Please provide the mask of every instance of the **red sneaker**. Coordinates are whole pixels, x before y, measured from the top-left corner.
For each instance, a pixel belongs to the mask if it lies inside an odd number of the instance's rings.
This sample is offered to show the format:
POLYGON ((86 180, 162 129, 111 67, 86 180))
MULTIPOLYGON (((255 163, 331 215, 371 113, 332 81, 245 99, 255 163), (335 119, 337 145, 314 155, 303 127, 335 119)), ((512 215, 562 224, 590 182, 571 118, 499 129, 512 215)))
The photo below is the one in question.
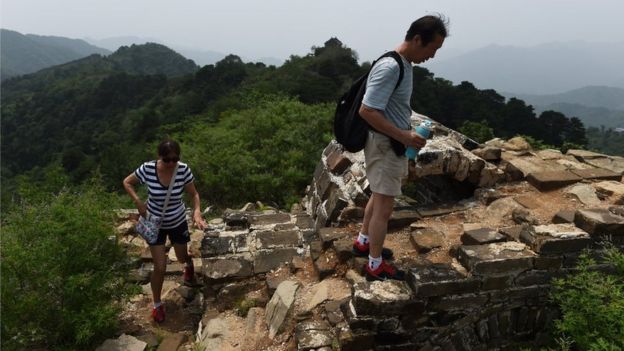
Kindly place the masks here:
POLYGON ((152 309, 152 316, 155 322, 160 323, 162 323, 165 319, 165 314, 164 305, 161 304, 159 307, 155 308, 152 309))
MULTIPOLYGON (((354 242, 352 249, 352 253, 356 256, 361 257, 368 257, 369 255, 369 249, 370 245, 369 243, 363 244, 359 243, 356 238, 354 242)), ((389 249, 385 248, 382 248, 382 250, 381 257, 386 260, 392 260, 393 258, 393 251, 389 249)))
POLYGON ((186 265, 184 266, 183 277, 184 285, 191 286, 192 286, 196 285, 196 281, 194 271, 194 267, 192 264, 187 266, 186 265))
POLYGON ((365 273, 367 281, 382 280, 386 280, 390 279, 397 280, 405 280, 405 272, 387 263, 386 264, 386 260, 382 260, 382 262, 378 268, 374 270, 371 270, 369 264, 366 264, 366 273, 365 273))

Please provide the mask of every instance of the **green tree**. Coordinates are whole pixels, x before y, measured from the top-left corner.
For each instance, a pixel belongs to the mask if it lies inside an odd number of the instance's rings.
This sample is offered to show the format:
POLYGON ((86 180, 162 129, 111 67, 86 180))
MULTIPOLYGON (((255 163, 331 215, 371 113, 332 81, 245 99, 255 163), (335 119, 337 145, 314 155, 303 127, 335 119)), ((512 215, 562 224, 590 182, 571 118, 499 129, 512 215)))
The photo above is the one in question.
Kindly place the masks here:
POLYGON ((483 143, 494 138, 493 129, 488 126, 487 122, 484 120, 480 122, 476 122, 466 121, 462 124, 458 130, 460 132, 480 143, 483 143))
POLYGON ((3 218, 1 256, 2 348, 8 350, 43 349, 59 350, 74 349, 88 349, 115 333, 120 306, 118 302, 129 289, 124 283, 126 256, 113 238, 112 198, 97 186, 85 186, 78 189, 62 191, 55 195, 22 198, 19 205, 14 205, 3 218))

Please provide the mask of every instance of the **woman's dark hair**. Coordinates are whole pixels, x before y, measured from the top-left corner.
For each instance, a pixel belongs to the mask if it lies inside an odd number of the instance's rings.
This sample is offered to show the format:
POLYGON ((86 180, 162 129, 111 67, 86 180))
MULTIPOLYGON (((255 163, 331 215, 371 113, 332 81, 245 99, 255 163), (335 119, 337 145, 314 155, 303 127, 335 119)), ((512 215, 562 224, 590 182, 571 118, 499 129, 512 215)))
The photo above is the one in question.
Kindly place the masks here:
POLYGON ((435 34, 439 34, 442 38, 446 38, 448 34, 447 30, 448 24, 448 20, 442 14, 428 15, 420 18, 413 22, 407 32, 405 39, 407 41, 412 40, 415 35, 420 35, 422 46, 425 46, 431 42, 434 38, 435 34))
POLYGON ((180 156, 180 152, 181 152, 179 144, 175 141, 171 140, 164 140, 159 144, 157 149, 158 151, 158 156, 166 156, 173 152, 177 155, 180 156))

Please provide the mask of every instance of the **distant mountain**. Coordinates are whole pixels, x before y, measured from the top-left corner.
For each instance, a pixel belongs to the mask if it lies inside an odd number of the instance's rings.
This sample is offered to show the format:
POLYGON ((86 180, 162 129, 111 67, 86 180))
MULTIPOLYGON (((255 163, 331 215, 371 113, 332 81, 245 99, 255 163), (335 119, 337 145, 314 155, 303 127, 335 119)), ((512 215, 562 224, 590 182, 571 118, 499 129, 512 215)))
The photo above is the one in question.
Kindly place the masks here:
POLYGON ((624 111, 624 89, 604 86, 588 86, 581 88, 572 90, 558 94, 541 95, 525 94, 503 93, 505 97, 517 97, 533 105, 538 105, 542 106, 559 103, 577 104, 589 107, 599 107, 614 110, 620 110, 624 111))
POLYGON ((149 75, 150 74, 163 74, 167 76, 178 76, 193 73, 200 68, 192 61, 188 59, 176 52, 163 45, 154 43, 149 43, 141 45, 122 46, 113 54, 108 57, 108 59, 119 64, 125 72, 133 74, 149 75))
POLYGON ((614 110, 598 107, 590 107, 578 104, 562 103, 553 103, 555 104, 543 105, 538 105, 534 106, 537 114, 547 110, 559 111, 569 117, 578 117, 586 127, 599 127, 603 126, 606 128, 624 128, 624 111, 620 110, 614 110))
POLYGON ((35 72, 44 68, 65 63, 94 54, 99 54, 103 55, 110 54, 110 51, 89 44, 82 40, 51 36, 43 36, 30 34, 24 35, 18 32, 1 28, 0 48, 1 68, 0 79, 4 80, 11 77, 35 72))
POLYGON ((474 50, 448 59, 434 60, 424 66, 437 75, 457 83, 468 80, 481 89, 494 89, 498 91, 509 91, 526 94, 554 94, 590 85, 614 86, 624 88, 624 70, 621 65, 624 60, 624 41, 612 43, 591 43, 577 41, 573 42, 540 44, 532 47, 520 47, 492 45, 474 50))
POLYGON ((87 37, 83 39, 93 45, 104 48, 108 49, 112 52, 117 51, 120 47, 125 46, 138 45, 148 43, 152 43, 165 44, 158 39, 154 38, 148 38, 133 36, 121 36, 119 37, 113 37, 101 39, 95 39, 87 37))

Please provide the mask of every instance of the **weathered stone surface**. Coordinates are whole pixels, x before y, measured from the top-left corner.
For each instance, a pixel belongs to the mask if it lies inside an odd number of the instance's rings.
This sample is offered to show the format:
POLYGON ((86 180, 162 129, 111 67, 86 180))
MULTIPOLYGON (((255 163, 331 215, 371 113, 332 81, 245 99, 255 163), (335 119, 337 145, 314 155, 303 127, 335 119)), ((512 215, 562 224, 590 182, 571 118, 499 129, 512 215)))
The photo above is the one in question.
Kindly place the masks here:
POLYGON ((594 184, 595 187, 598 192, 607 196, 612 196, 615 204, 619 204, 624 205, 624 183, 615 181, 605 181, 594 184))
POLYGON ((249 220, 250 224, 255 225, 266 225, 273 224, 291 222, 291 215, 287 213, 270 213, 268 214, 254 214, 250 216, 249 220))
POLYGON ((477 294, 469 293, 467 294, 442 296, 430 299, 429 305, 428 303, 427 308, 436 311, 468 310, 480 309, 488 300, 488 294, 477 294))
POLYGON ((507 198, 502 198, 491 203, 486 209, 484 216, 491 219, 502 219, 511 217, 512 211, 518 208, 523 208, 517 202, 510 197, 505 197, 507 198))
POLYGON ((355 222, 359 221, 363 218, 364 214, 364 208, 357 206, 348 206, 344 209, 343 209, 338 219, 339 222, 342 223, 355 222))
POLYGON ((265 250, 257 251, 255 256, 253 265, 254 267, 254 271, 256 274, 260 273, 264 273, 277 268, 281 265, 290 262, 294 256, 296 256, 298 253, 296 248, 278 248, 271 250, 265 250))
POLYGON ((309 311, 325 301, 337 301, 344 300, 351 297, 351 286, 347 281, 336 278, 330 278, 322 281, 311 288, 311 297, 305 306, 305 311, 309 311))
POLYGON ((616 215, 611 212, 608 209, 599 208, 595 209, 590 209, 578 210, 575 215, 575 221, 576 226, 586 231, 592 236, 612 235, 616 236, 620 236, 624 235, 624 217, 616 215))
POLYGON ((333 249, 332 249, 321 252, 320 256, 314 262, 315 269, 317 270, 320 280, 335 273, 337 264, 338 264, 338 259, 337 255, 333 249))
POLYGON ((325 211, 328 217, 325 225, 328 226, 333 222, 337 222, 339 216, 342 210, 348 206, 349 202, 346 196, 340 188, 335 191, 331 192, 327 200, 323 203, 325 211))
POLYGON ((351 237, 351 233, 347 229, 343 228, 333 227, 324 227, 326 228, 321 228, 317 231, 322 242, 324 247, 326 248, 330 247, 335 240, 343 239, 344 238, 351 237))
POLYGON ((542 205, 541 201, 537 199, 535 194, 527 194, 525 195, 521 195, 513 197, 515 201, 524 207, 528 209, 536 209, 541 207, 542 205))
POLYGON ((414 300, 410 289, 405 282, 390 280, 384 281, 376 281, 369 283, 362 283, 354 285, 353 302, 353 306, 357 315, 372 316, 379 316, 414 315, 421 313, 424 309, 424 302, 414 300))
POLYGON ((546 191, 553 190, 559 188, 578 182, 582 180, 582 178, 574 174, 569 171, 537 171, 539 172, 530 173, 527 177, 527 181, 541 191, 546 191))
POLYGON ((552 220, 552 222, 556 224, 565 223, 572 223, 574 222, 575 210, 560 210, 560 211, 556 213, 552 220))
POLYGON ((490 146, 486 146, 486 147, 472 150, 472 151, 475 155, 484 159, 484 160, 491 161, 496 161, 500 160, 501 156, 501 151, 503 151, 499 148, 490 146))
POLYGON ((203 273, 206 278, 212 279, 216 279, 240 277, 248 277, 253 275, 253 272, 251 260, 251 255, 247 254, 240 254, 242 255, 232 256, 225 258, 203 258, 203 273))
POLYGON ((295 335, 297 341, 298 349, 302 351, 320 349, 332 345, 333 337, 328 323, 324 321, 305 321, 298 324, 296 328, 295 335))
POLYGON ((478 279, 467 278, 449 265, 443 264, 435 264, 427 266, 419 266, 410 269, 407 278, 408 283, 413 290, 415 295, 419 297, 439 296, 465 293, 478 290, 480 283, 478 279))
POLYGON ((96 348, 96 351, 143 351, 147 345, 146 343, 130 335, 123 334, 117 339, 110 339, 106 340, 103 344, 96 348))
POLYGON ((250 214, 236 210, 226 209, 223 214, 223 220, 227 227, 238 228, 247 228, 249 225, 248 216, 250 214))
POLYGON ((526 156, 522 157, 518 157, 509 159, 505 168, 505 172, 511 180, 520 180, 529 176, 529 174, 547 171, 552 171, 556 172, 565 170, 565 167, 553 161, 544 161, 537 157, 533 156, 526 156))
POLYGON ((265 248, 288 247, 292 247, 300 245, 300 241, 299 232, 296 230, 282 230, 280 231, 267 230, 263 231, 256 231, 256 248, 259 249, 265 248))
POLYGON ((585 205, 592 206, 600 204, 600 200, 596 194, 596 190, 592 186, 588 184, 576 184, 567 189, 566 189, 565 193, 573 196, 585 205))
POLYGON ((506 149, 506 150, 517 151, 522 151, 529 150, 532 148, 531 147, 527 141, 523 138, 518 136, 510 139, 506 142, 503 142, 502 147, 506 149))
POLYGON ((512 218, 515 223, 520 225, 525 224, 530 224, 535 225, 539 224, 539 220, 528 210, 523 208, 517 208, 519 209, 514 209, 512 212, 512 218))
POLYGON ((566 153, 566 155, 569 155, 574 157, 582 161, 583 161, 596 158, 602 158, 607 157, 606 155, 589 151, 585 150, 575 149, 569 149, 566 153))
POLYGON ((553 270, 561 268, 563 261, 563 256, 555 256, 541 255, 536 257, 534 261, 534 268, 538 270, 553 270))
POLYGON ((347 238, 340 239, 333 242, 333 247, 336 253, 338 260, 343 263, 347 261, 353 257, 352 249, 354 240, 349 237, 345 237, 347 238))
POLYGON ((180 333, 170 335, 166 336, 164 340, 161 342, 156 351, 177 351, 179 346, 183 344, 187 339, 187 335, 180 333))
POLYGON ((591 168, 587 169, 571 169, 570 171, 575 174, 584 179, 589 180, 611 180, 618 181, 622 179, 622 175, 606 169, 598 168, 591 168))
POLYGON ((611 206, 608 208, 610 212, 616 215, 624 217, 624 206, 611 206))
POLYGON ((497 231, 493 229, 489 228, 480 228, 478 229, 466 230, 461 237, 461 240, 464 245, 480 245, 498 242, 506 241, 506 237, 497 231))
POLYGON ((421 217, 428 217, 439 216, 449 214, 454 212, 461 211, 466 209, 466 205, 459 203, 451 203, 447 204, 437 204, 433 206, 423 207, 416 208, 421 217))
POLYGON ((504 235, 507 236, 508 240, 506 241, 519 241, 520 234, 524 227, 523 225, 513 225, 515 226, 504 227, 499 229, 499 232, 504 235))
POLYGON ((497 200, 506 196, 500 192, 494 189, 488 188, 477 188, 474 192, 475 199, 479 201, 486 206, 497 200))
POLYGON ((202 241, 201 250, 202 257, 210 257, 227 254, 228 253, 234 253, 245 252, 249 250, 246 243, 246 240, 249 233, 248 230, 240 230, 236 231, 223 231, 219 232, 218 236, 205 236, 202 241))
POLYGON ((229 332, 229 326, 225 320, 220 318, 211 318, 207 323, 203 329, 200 339, 200 343, 199 350, 218 350, 222 349, 225 339, 229 332))
POLYGON ((601 158, 594 158, 583 161, 593 166, 600 168, 606 169, 618 174, 624 175, 624 158, 620 157, 605 157, 601 158))
POLYGON ((277 333, 279 333, 284 321, 291 310, 294 302, 296 293, 300 286, 300 282, 290 281, 285 281, 280 284, 266 307, 266 313, 265 317, 267 325, 269 325, 269 334, 270 338, 274 338, 277 333))
POLYGON ((520 236, 521 241, 527 244, 536 252, 543 254, 552 254, 579 251, 590 246, 592 242, 588 233, 576 227, 572 224, 551 224, 532 227, 528 227, 523 230, 520 236))
POLYGON ((407 210, 403 210, 399 211, 393 211, 388 223, 388 229, 394 229, 403 227, 408 226, 412 223, 422 218, 421 214, 417 211, 407 210))
POLYGON ((337 150, 328 155, 326 162, 329 170, 333 173, 337 175, 341 174, 350 167, 352 163, 351 160, 344 156, 341 152, 337 150))
POLYGON ((420 253, 430 252, 432 249, 444 246, 445 236, 442 232, 433 229, 427 228, 423 229, 419 229, 413 230, 410 234, 410 240, 415 249, 420 253))
POLYGON ((540 150, 535 152, 535 154, 543 160, 555 160, 563 158, 564 156, 561 152, 561 151, 553 149, 546 149, 544 150, 540 150))
POLYGON ((533 264, 533 258, 537 255, 529 250, 525 244, 514 242, 505 242, 501 243, 496 243, 481 245, 461 246, 459 252, 459 261, 474 274, 480 275, 489 274, 505 274, 527 270, 532 268, 533 264))
POLYGON ((296 226, 300 229, 310 229, 314 228, 314 221, 311 217, 310 215, 306 214, 295 215, 295 222, 296 226))

